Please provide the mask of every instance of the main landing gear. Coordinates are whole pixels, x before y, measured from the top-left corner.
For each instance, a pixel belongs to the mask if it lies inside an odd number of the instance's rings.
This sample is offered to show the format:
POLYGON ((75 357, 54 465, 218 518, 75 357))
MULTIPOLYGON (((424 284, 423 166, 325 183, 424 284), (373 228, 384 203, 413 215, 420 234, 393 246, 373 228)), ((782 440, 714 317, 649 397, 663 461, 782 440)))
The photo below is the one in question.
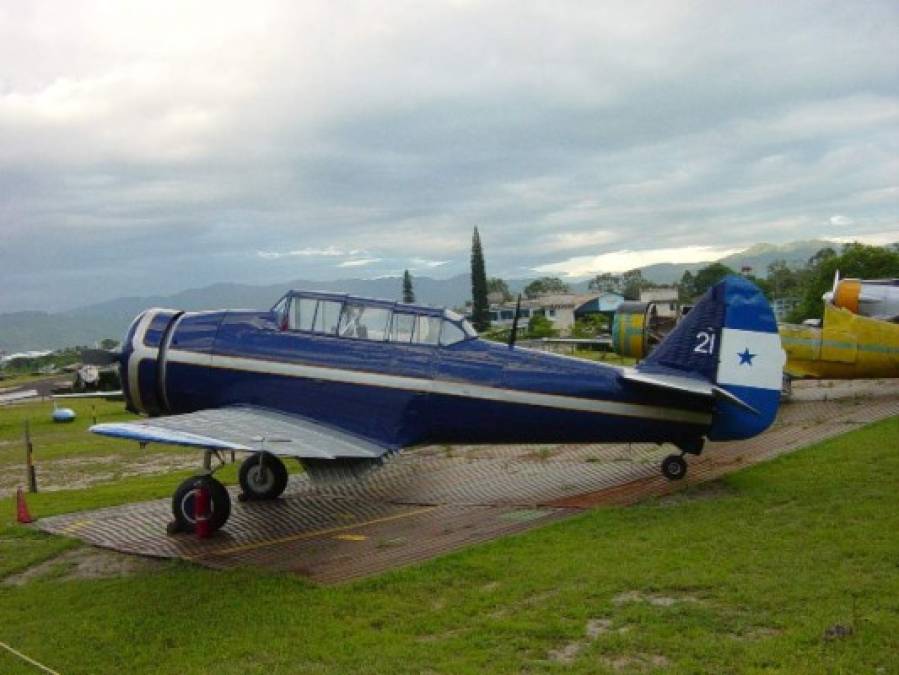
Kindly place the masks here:
POLYGON ((172 498, 172 508, 174 521, 169 524, 168 531, 171 535, 177 532, 195 532, 197 523, 196 512, 197 495, 204 487, 209 497, 208 532, 213 532, 221 528, 225 523, 230 515, 231 505, 230 497, 224 485, 210 475, 198 475, 187 479, 179 485, 172 498))
POLYGON ((259 452, 244 460, 239 471, 239 480, 243 493, 239 496, 240 501, 251 500, 269 500, 274 499, 281 495, 286 487, 288 479, 288 473, 286 467, 280 459, 268 452, 259 452))
POLYGON ((703 438, 676 442, 675 445, 681 450, 681 454, 671 454, 664 458, 661 464, 661 471, 664 477, 672 481, 682 479, 686 476, 687 470, 687 464, 683 455, 690 454, 699 455, 702 451, 704 443, 703 438))
MULTIPOLYGON (((230 515, 231 507, 230 495, 224 485, 213 477, 212 455, 220 456, 212 451, 206 451, 204 458, 204 473, 189 478, 180 484, 172 497, 172 509, 174 520, 168 526, 169 535, 179 532, 195 532, 197 523, 196 511, 197 495, 201 489, 205 489, 209 497, 208 532, 213 532, 223 527, 230 515)), ((286 467, 280 459, 268 452, 256 452, 241 463, 239 479, 242 491, 239 500, 271 500, 281 495, 287 485, 288 475, 286 467)))

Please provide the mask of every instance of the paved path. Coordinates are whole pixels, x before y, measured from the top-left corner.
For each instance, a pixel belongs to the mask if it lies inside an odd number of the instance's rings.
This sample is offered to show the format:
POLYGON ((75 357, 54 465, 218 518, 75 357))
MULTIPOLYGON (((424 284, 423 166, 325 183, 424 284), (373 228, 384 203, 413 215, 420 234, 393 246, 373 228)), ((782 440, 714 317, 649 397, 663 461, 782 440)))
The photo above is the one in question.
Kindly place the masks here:
POLYGON ((868 381, 841 383, 797 383, 793 401, 782 406, 777 422, 768 432, 750 441, 708 444, 703 456, 689 459, 688 479, 672 484, 659 475, 659 461, 671 450, 650 445, 518 445, 429 447, 403 453, 363 481, 327 486, 312 484, 303 475, 293 476, 283 498, 269 503, 240 503, 232 487, 233 513, 225 528, 207 541, 189 535, 165 536, 165 523, 172 518, 168 499, 41 519, 37 526, 44 531, 77 537, 89 543, 129 553, 187 559, 215 569, 251 565, 271 570, 296 572, 323 584, 362 577, 569 516, 596 505, 625 504, 673 492, 794 450, 876 420, 899 414, 899 381, 868 381))

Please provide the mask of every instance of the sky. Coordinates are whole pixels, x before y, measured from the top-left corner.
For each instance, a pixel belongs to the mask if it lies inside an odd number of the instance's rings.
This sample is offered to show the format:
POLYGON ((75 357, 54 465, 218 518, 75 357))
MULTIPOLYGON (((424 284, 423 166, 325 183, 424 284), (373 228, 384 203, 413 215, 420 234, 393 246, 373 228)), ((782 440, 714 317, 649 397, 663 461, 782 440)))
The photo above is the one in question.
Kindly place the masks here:
POLYGON ((656 262, 709 260, 761 241, 776 243, 820 237, 880 243, 899 240, 899 5, 895 1, 827 2, 475 2, 160 2, 57 2, 0 0, 0 311, 71 308, 118 296, 166 293, 223 281, 253 283, 412 274, 444 277, 468 271, 472 227, 480 228, 489 274, 515 279, 549 273, 575 279, 656 262))

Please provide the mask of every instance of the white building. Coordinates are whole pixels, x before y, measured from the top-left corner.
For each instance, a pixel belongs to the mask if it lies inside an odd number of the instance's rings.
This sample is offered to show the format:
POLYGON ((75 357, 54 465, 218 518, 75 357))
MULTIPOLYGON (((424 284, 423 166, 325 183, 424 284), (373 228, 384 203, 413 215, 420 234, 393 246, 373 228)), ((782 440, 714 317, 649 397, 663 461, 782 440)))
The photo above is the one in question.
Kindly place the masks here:
POLYGON ((677 316, 678 310, 678 289, 675 287, 666 287, 664 288, 657 288, 645 289, 640 292, 640 301, 646 303, 652 302, 656 304, 658 317, 668 317, 673 318, 677 316))
MULTIPOLYGON (((519 326, 526 326, 532 315, 541 314, 550 320, 555 328, 563 335, 569 334, 578 316, 601 313, 613 313, 623 301, 623 296, 610 292, 601 293, 573 294, 555 294, 543 295, 533 299, 522 299, 519 321, 519 326)), ((493 327, 511 327, 515 313, 515 301, 490 305, 490 320, 493 327)))
POLYGON ((801 299, 794 297, 784 297, 782 298, 775 298, 771 303, 772 309, 777 321, 783 321, 787 314, 789 314, 799 303, 801 299))

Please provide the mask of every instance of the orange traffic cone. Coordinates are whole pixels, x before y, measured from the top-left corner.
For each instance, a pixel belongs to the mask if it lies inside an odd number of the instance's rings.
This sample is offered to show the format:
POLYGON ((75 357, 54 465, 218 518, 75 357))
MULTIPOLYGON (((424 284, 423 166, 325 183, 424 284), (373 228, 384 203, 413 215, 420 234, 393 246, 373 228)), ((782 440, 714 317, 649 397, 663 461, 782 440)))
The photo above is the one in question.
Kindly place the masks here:
POLYGON ((17 489, 16 497, 17 513, 17 522, 25 524, 31 523, 34 520, 29 513, 23 490, 20 485, 17 489))

